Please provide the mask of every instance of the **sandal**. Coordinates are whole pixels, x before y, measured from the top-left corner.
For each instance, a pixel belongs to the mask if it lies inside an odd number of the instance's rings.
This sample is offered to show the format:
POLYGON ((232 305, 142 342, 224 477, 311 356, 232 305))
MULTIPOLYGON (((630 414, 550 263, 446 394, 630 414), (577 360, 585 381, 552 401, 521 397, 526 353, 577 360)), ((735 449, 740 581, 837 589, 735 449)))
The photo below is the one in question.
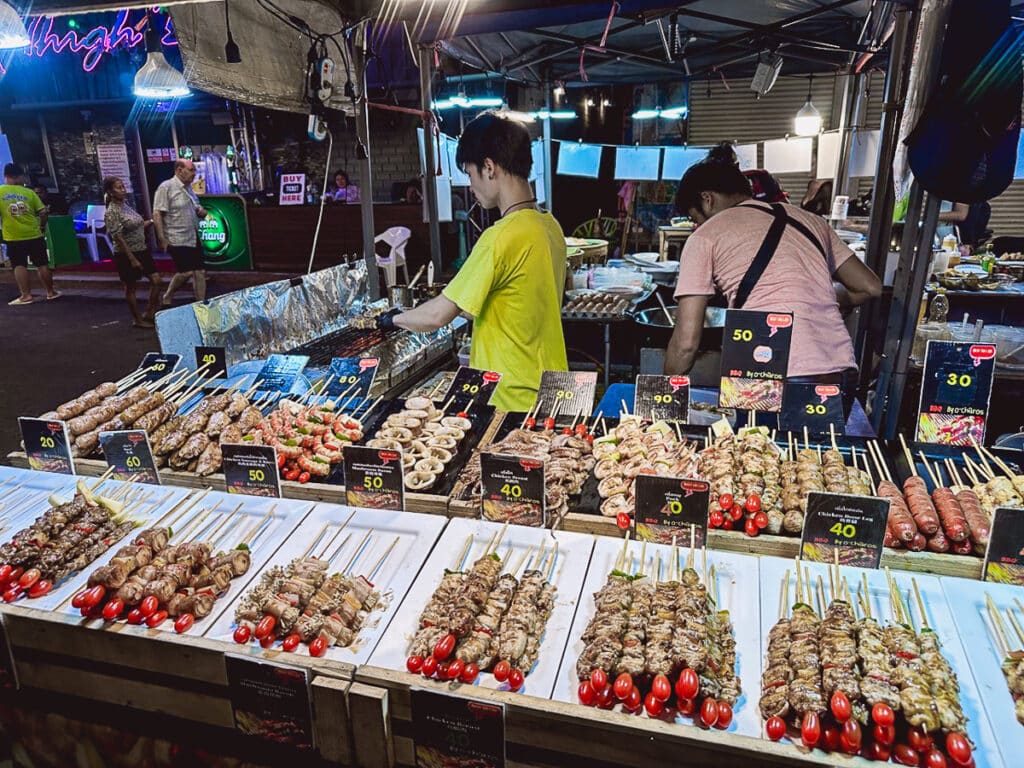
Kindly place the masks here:
POLYGON ((27 299, 25 299, 19 296, 19 297, 13 300, 8 302, 8 306, 15 306, 32 304, 34 301, 34 299, 30 297, 27 299))

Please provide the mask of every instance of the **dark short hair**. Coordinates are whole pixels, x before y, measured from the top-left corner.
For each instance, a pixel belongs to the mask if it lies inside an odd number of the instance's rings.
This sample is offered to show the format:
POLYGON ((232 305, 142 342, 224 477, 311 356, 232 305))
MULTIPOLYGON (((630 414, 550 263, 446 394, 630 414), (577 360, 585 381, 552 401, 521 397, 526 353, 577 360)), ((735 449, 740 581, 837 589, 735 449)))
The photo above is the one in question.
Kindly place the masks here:
POLYGON ((19 177, 23 177, 25 174, 24 170, 21 165, 13 162, 12 162, 5 165, 4 170, 4 176, 12 178, 19 177))
POLYGON ((523 123, 494 111, 485 111, 466 125, 459 140, 456 155, 456 164, 462 171, 470 162, 480 169, 487 157, 508 173, 525 179, 529 177, 532 165, 532 157, 529 131, 523 123))
POLYGON ((751 185, 736 164, 709 155, 709 157, 692 166, 684 173, 676 193, 675 206, 678 214, 687 216, 691 209, 700 209, 700 195, 705 192, 751 196, 751 185))
POLYGON ((350 178, 346 171, 342 169, 339 169, 334 173, 333 178, 340 176, 344 177, 346 185, 348 185, 351 183, 350 178))

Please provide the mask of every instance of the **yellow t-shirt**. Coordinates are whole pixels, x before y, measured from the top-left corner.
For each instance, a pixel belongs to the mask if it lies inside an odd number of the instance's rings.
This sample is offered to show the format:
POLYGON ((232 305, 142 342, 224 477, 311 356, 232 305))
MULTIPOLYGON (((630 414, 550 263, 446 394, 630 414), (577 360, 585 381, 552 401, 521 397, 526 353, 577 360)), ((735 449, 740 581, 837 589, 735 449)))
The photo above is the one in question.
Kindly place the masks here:
POLYGON ((534 404, 543 370, 568 370, 561 320, 561 306, 566 270, 566 245, 561 227, 551 215, 534 210, 521 210, 504 217, 482 234, 463 267, 444 290, 444 295, 462 310, 474 316, 470 364, 474 368, 499 372, 503 375, 490 402, 497 408, 506 411, 525 411, 534 404))

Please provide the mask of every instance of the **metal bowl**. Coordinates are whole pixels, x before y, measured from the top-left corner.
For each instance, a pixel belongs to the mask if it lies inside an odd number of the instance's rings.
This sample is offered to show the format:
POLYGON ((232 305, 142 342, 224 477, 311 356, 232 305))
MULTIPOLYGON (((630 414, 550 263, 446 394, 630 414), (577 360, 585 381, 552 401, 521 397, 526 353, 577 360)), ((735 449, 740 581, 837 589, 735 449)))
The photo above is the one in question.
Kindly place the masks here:
MULTIPOLYGON (((636 322, 643 325, 665 328, 673 326, 665 316, 665 312, 659 307, 654 307, 642 311, 636 314, 636 322)), ((724 328, 726 309, 721 307, 706 307, 704 328, 724 328)), ((676 314, 677 308, 669 306, 668 311, 674 321, 676 314)))

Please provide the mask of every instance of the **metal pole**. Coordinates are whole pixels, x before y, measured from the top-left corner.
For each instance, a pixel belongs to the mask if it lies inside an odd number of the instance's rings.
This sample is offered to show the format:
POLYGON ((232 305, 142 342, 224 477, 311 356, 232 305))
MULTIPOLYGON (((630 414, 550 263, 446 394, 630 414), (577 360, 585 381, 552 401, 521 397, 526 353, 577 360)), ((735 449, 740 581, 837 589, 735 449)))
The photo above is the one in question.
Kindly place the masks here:
POLYGON ((850 160, 852 152, 852 143, 854 131, 858 124, 858 119, 861 112, 861 103, 863 99, 862 74, 845 76, 840 114, 839 137, 840 142, 839 153, 835 174, 833 180, 833 195, 849 195, 850 177, 850 160))
POLYGON ((360 180, 363 191, 360 199, 363 257, 367 272, 367 286, 371 300, 381 299, 381 289, 375 251, 375 240, 373 201, 373 177, 372 172, 369 121, 369 109, 365 100, 367 89, 366 71, 367 67, 367 51, 369 27, 368 22, 364 22, 358 27, 354 49, 354 63, 357 80, 356 89, 359 98, 355 99, 355 120, 358 139, 362 149, 360 160, 360 180))
MULTIPOLYGON (((424 199, 426 203, 430 238, 431 259, 434 265, 435 273, 440 276, 442 267, 440 232, 438 217, 438 197, 436 182, 436 147, 432 124, 424 123, 424 167, 425 171, 423 183, 424 199)), ((421 101, 421 109, 425 114, 432 111, 432 58, 433 52, 431 48, 423 46, 419 50, 419 62, 421 101)))
MULTIPOLYGON (((553 212, 552 185, 552 152, 551 117, 542 120, 543 159, 544 163, 544 180, 546 204, 546 210, 553 212)), ((544 100, 545 108, 550 115, 552 109, 551 90, 549 78, 545 78, 543 85, 544 91, 544 100)))

